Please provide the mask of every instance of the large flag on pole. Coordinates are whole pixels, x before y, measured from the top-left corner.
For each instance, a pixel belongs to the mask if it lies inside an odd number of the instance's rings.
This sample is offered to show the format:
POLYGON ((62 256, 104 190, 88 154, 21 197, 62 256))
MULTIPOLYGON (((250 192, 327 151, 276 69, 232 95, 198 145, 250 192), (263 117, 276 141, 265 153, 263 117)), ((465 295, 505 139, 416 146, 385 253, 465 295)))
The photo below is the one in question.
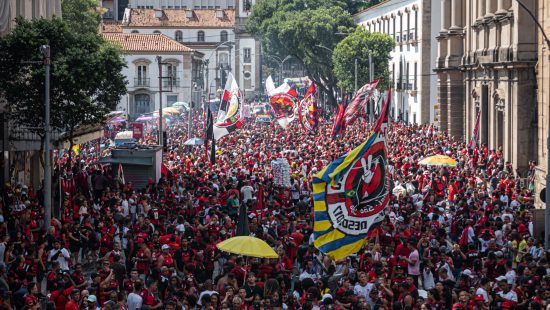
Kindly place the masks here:
POLYGON ((348 105, 345 112, 345 118, 346 124, 351 125, 356 119, 367 103, 371 98, 378 84, 379 80, 375 80, 366 84, 357 91, 352 99, 348 105))
POLYGON ((229 73, 228 77, 222 97, 216 121, 213 130, 214 138, 218 140, 224 136, 229 134, 241 127, 244 123, 244 119, 242 112, 243 99, 237 83, 232 74, 229 73))
POLYGON ((469 150, 470 149, 472 149, 476 148, 479 134, 479 126, 480 116, 481 110, 480 110, 477 115, 474 126, 471 139, 468 145, 469 150))
POLYGON ((313 80, 308 89, 304 98, 300 103, 299 108, 299 115, 300 121, 304 129, 308 132, 313 132, 317 129, 319 122, 319 117, 317 107, 316 89, 313 80))
POLYGON ((345 116, 344 116, 346 108, 346 98, 342 103, 338 104, 338 110, 336 114, 334 123, 332 129, 331 138, 332 140, 336 139, 337 136, 343 136, 345 129, 346 124, 345 121, 345 116))
POLYGON ((320 251, 334 260, 338 260, 359 251, 365 243, 370 229, 384 219, 384 210, 390 198, 389 189, 390 180, 386 169, 387 165, 387 154, 385 142, 388 119, 388 104, 390 100, 390 93, 388 93, 382 112, 368 139, 359 146, 331 163, 313 177, 314 211, 314 244, 320 251))
POLYGON ((298 102, 298 93, 286 82, 271 92, 269 95, 270 96, 269 101, 275 115, 275 117, 280 126, 286 129, 291 122, 296 118, 298 102))

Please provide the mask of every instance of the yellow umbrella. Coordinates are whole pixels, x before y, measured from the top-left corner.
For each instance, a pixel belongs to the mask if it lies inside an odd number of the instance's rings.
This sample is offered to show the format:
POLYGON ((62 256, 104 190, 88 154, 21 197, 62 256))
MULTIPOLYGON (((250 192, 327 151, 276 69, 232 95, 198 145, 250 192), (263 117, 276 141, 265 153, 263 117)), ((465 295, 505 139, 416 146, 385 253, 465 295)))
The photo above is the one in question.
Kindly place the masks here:
POLYGON ((181 112, 178 108, 174 107, 166 107, 168 108, 163 108, 163 115, 164 113, 169 114, 180 114, 181 112))
POLYGON ((446 166, 453 167, 457 165, 457 161, 452 158, 448 156, 444 155, 435 155, 433 156, 427 157, 420 161, 419 163, 420 165, 433 166, 446 166))
POLYGON ((223 251, 235 254, 252 257, 265 258, 278 258, 277 253, 264 241, 260 239, 254 237, 248 236, 236 236, 228 239, 218 244, 217 243, 217 248, 223 251))

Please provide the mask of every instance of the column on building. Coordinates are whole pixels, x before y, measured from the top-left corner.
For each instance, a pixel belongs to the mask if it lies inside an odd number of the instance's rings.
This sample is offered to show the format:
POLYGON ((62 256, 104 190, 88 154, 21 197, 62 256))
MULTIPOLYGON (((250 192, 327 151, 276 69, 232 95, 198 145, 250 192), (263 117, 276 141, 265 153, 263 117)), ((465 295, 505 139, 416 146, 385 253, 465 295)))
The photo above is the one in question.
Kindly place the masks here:
POLYGON ((497 10, 497 0, 486 0, 485 7, 485 12, 484 19, 490 19, 494 17, 494 14, 497 10))
POLYGON ((438 42, 438 54, 436 66, 438 70, 438 84, 437 88, 439 109, 438 114, 440 131, 448 132, 448 96, 447 85, 446 60, 448 52, 448 46, 447 42, 448 30, 450 28, 451 18, 451 12, 450 10, 451 0, 442 0, 441 9, 441 28, 439 36, 436 38, 438 42))
POLYGON ((495 14, 498 15, 503 15, 507 14, 509 9, 511 6, 511 1, 509 0, 498 0, 497 5, 497 10, 495 14))
POLYGON ((448 100, 448 131, 450 135, 458 138, 462 138, 464 133, 464 86, 463 73, 459 70, 464 52, 463 47, 463 20, 462 16, 464 9, 464 0, 451 0, 451 25, 448 32, 448 50, 446 62, 449 70, 447 82, 448 100))

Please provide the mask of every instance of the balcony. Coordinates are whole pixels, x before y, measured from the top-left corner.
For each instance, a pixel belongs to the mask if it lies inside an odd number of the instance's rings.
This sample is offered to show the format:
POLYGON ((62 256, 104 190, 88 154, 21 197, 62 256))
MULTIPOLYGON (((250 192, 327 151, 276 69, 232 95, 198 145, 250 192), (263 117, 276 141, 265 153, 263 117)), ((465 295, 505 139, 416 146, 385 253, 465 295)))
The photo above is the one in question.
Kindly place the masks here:
POLYGON ((163 88, 173 87, 177 88, 180 87, 180 78, 174 78, 168 79, 170 78, 164 78, 163 81, 163 88))
POLYGON ((149 87, 150 85, 150 79, 148 78, 134 78, 134 87, 149 87))

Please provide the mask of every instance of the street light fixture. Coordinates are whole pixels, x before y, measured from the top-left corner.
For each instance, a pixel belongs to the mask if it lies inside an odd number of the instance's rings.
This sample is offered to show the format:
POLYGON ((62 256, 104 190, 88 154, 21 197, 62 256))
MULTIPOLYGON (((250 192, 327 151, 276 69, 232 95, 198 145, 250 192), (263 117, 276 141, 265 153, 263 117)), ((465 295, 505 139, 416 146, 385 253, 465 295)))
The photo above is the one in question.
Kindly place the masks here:
POLYGON ((266 55, 266 57, 274 59, 279 64, 280 72, 279 80, 279 84, 282 84, 283 80, 283 72, 284 74, 283 67, 285 62, 292 58, 291 54, 282 59, 277 56, 271 55, 266 55))

